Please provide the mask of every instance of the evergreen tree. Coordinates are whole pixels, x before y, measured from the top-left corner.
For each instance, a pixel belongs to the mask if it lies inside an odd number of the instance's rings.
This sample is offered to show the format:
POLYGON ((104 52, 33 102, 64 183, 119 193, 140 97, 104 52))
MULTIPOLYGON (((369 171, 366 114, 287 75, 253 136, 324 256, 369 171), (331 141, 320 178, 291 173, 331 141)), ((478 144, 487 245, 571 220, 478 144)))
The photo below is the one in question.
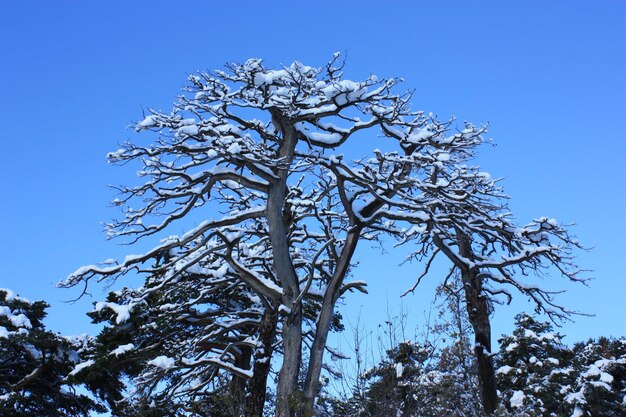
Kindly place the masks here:
POLYGON ((67 376, 71 375, 77 363, 81 362, 80 356, 86 340, 79 338, 67 338, 46 330, 43 322, 48 304, 43 301, 31 302, 16 295, 10 290, 0 288, 0 415, 8 417, 59 417, 90 416, 91 411, 105 412, 105 408, 86 395, 78 393, 75 385, 67 380, 67 376))
POLYGON ((580 417, 586 416, 623 417, 626 403, 626 338, 616 339, 603 338, 577 344, 571 349, 564 345, 560 334, 554 333, 550 323, 538 321, 526 313, 516 316, 516 328, 512 335, 500 338, 500 351, 497 358, 498 389, 505 409, 501 415, 528 416, 580 417))
POLYGON ((570 385, 575 372, 571 366, 572 353, 562 342, 562 335, 553 332, 552 325, 548 322, 540 322, 526 313, 516 315, 515 322, 516 327, 511 336, 505 336, 500 339, 500 349, 497 362, 498 368, 496 372, 498 380, 498 386, 503 404, 509 411, 521 416, 564 416, 567 408, 563 401, 562 388, 570 385))
POLYGON ((596 340, 590 340, 586 343, 577 343, 573 349, 574 357, 573 364, 577 377, 573 389, 568 392, 565 398, 566 402, 574 408, 571 415, 575 417, 589 416, 620 417, 626 417, 626 338, 614 339, 603 337, 596 340))

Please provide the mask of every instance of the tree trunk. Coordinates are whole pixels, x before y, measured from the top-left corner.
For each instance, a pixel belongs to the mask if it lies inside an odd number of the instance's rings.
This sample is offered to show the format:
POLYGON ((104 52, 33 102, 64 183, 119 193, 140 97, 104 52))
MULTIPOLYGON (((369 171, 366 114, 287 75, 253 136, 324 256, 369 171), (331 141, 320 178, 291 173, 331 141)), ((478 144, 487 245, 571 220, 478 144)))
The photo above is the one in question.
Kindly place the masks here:
POLYGON ((462 271, 462 275, 469 319, 475 334, 475 340, 474 351, 477 361, 479 385, 484 412, 488 415, 492 415, 495 411, 498 402, 495 374, 491 353, 491 332, 489 314, 489 306, 487 300, 481 294, 482 286, 477 275, 477 270, 462 271))
POLYGON ((296 395, 298 387, 298 379, 301 362, 302 329, 301 328, 302 318, 301 309, 296 307, 297 311, 293 311, 284 317, 282 324, 283 346, 283 362, 280 370, 277 391, 277 400, 276 417, 292 417, 296 416, 296 410, 300 408, 299 399, 296 395))
MULTIPOLYGON (((233 375, 230 384, 230 396, 241 404, 240 401, 243 400, 244 396, 246 392, 247 378, 237 375, 233 375)), ((235 359, 234 365, 241 369, 250 369, 250 362, 252 355, 252 348, 248 346, 241 346, 240 349, 241 354, 235 359)))
MULTIPOLYGON (((486 415, 493 415, 498 403, 495 373, 491 353, 491 333, 489 313, 490 308, 488 300, 482 293, 482 280, 479 275, 481 270, 462 263, 458 266, 461 271, 461 275, 469 320, 474 332, 475 338, 474 351, 477 362, 479 385, 481 396, 481 401, 486 415)), ((470 237, 462 229, 456 228, 456 239, 460 255, 465 259, 474 263, 475 259, 470 237)))
POLYGON ((323 364, 323 356, 326 345, 328 334, 330 330, 335 304, 339 297, 342 284, 359 239, 361 228, 355 228, 348 235, 340 258, 334 274, 325 291, 321 309, 318 319, 316 328, 315 337, 311 348, 308 371, 305 379, 304 394, 307 408, 312 410, 314 405, 315 399, 319 393, 321 369, 323 364))
POLYGON ((267 207, 267 219, 273 258, 273 270, 281 285, 283 293, 281 302, 287 309, 282 321, 283 359, 277 386, 277 396, 276 417, 292 417, 294 413, 293 406, 290 401, 296 391, 301 361, 302 333, 302 311, 300 305, 293 305, 300 291, 298 278, 291 260, 288 236, 288 225, 285 225, 285 202, 287 186, 287 179, 297 143, 297 133, 290 121, 277 113, 273 113, 272 121, 276 128, 282 132, 282 142, 276 156, 280 164, 275 170, 277 178, 271 182, 268 194, 267 207))
POLYGON ((267 386, 267 380, 270 369, 273 352, 273 345, 276 333, 276 329, 278 318, 276 311, 267 308, 262 319, 259 330, 259 342, 261 346, 256 348, 254 352, 254 357, 253 376, 248 382, 248 392, 245 399, 244 412, 244 416, 249 417, 263 417, 264 405, 265 405, 267 386))

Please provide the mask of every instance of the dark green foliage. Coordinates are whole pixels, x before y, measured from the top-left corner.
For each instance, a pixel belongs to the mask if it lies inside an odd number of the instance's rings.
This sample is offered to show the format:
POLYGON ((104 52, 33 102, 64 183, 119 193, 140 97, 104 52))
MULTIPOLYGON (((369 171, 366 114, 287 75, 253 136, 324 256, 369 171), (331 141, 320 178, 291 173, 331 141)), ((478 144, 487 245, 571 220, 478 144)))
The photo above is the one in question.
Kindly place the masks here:
POLYGON ((540 322, 527 314, 521 314, 516 317, 516 328, 511 336, 505 336, 499 340, 501 345, 497 360, 497 373, 502 405, 511 414, 517 416, 526 416, 581 417, 586 416, 621 417, 625 415, 624 411, 626 391, 626 339, 601 338, 597 341, 590 340, 586 343, 578 343, 571 349, 561 343, 562 336, 552 332, 552 326, 546 322, 540 322))
POLYGON ((80 361, 79 353, 82 349, 84 341, 63 337, 46 330, 42 322, 46 314, 47 303, 42 301, 32 302, 13 295, 9 290, 0 289, 0 415, 8 417, 58 417, 89 416, 91 411, 105 412, 105 408, 84 395, 77 392, 75 386, 65 379, 80 361))
POLYGON ((365 415, 369 416, 382 415, 397 415, 405 417, 413 415, 416 411, 421 399, 417 398, 419 394, 415 389, 414 382, 427 371, 426 365, 433 353, 432 347, 409 342, 404 342, 387 352, 387 358, 373 369, 365 374, 365 378, 370 381, 366 396, 365 415))
POLYGON ((567 412, 567 405, 563 403, 561 388, 570 384, 574 375, 571 367, 572 353, 562 343, 562 335, 554 333, 551 324, 547 322, 539 322, 524 312, 516 317, 516 327, 511 336, 505 336, 499 340, 500 348, 497 365, 498 386, 503 404, 506 408, 521 415, 534 416, 559 416, 567 412))
POLYGON ((574 389, 566 398, 567 402, 575 407, 582 416, 624 417, 626 413, 626 338, 615 339, 602 337, 597 340, 590 340, 585 343, 579 343, 574 346, 573 351, 574 358, 573 365, 577 376, 574 389))

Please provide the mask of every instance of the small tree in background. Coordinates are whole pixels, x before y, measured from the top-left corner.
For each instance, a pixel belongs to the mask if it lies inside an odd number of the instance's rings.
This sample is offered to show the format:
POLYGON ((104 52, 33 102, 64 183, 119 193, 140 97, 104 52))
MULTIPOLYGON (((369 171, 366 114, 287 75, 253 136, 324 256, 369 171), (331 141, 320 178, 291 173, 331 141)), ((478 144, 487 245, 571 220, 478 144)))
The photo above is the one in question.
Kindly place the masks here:
POLYGON ((603 338, 575 344, 572 349, 564 345, 560 334, 553 333, 551 323, 541 322, 524 312, 516 317, 516 328, 511 336, 505 336, 500 339, 501 348, 497 358, 497 369, 498 384, 503 404, 512 416, 545 416, 564 417, 603 416, 612 417, 622 416, 626 397, 626 338, 616 339, 603 338))
POLYGON ((92 411, 104 412, 105 408, 86 395, 77 392, 77 387, 66 379, 81 361, 80 356, 86 341, 80 338, 66 338, 46 330, 42 322, 46 314, 47 303, 43 301, 31 302, 6 289, 0 289, 0 415, 10 417, 63 417, 90 416, 92 411))
POLYGON ((571 352, 562 342, 562 335, 553 332, 552 325, 547 322, 538 322, 535 318, 523 312, 514 319, 516 327, 511 336, 505 336, 500 339, 500 351, 497 357, 497 380, 503 404, 509 410, 521 416, 563 416, 567 411, 567 407, 564 403, 562 391, 563 387, 570 385, 575 375, 575 371, 571 366, 573 357, 571 352))
POLYGON ((597 340, 590 340, 585 343, 577 343, 572 349, 574 358, 572 366, 575 371, 576 380, 566 392, 565 401, 569 406, 573 408, 572 415, 576 417, 590 417, 595 416, 618 417, 623 416, 626 408, 626 337, 617 339, 602 337, 597 340))

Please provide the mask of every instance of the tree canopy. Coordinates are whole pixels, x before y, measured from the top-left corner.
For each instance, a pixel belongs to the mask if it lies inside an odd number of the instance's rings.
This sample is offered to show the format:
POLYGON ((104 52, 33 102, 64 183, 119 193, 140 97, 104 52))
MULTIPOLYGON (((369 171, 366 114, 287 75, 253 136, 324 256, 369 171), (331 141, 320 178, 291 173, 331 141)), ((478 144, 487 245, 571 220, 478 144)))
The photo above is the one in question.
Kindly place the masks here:
POLYGON ((350 290, 366 291, 364 282, 348 282, 359 241, 376 241, 387 246, 391 240, 424 266, 416 284, 428 274, 434 259, 443 254, 451 268, 443 284, 458 274, 474 334, 481 393, 488 414, 496 408, 496 392, 491 350, 490 316, 494 303, 511 301, 511 288, 531 298, 538 310, 558 319, 572 313, 554 301, 552 293, 528 281, 528 275, 552 267, 571 281, 584 281, 571 259, 572 249, 580 246, 556 220, 541 216, 520 227, 513 221, 498 181, 471 163, 477 149, 485 140, 486 127, 438 120, 434 115, 410 108, 411 93, 397 93, 398 78, 380 79, 373 75, 361 81, 346 80, 338 53, 326 66, 317 69, 297 62, 279 69, 268 69, 260 58, 226 66, 226 70, 194 74, 170 113, 152 110, 133 126, 139 132, 151 132, 146 143, 128 143, 107 157, 114 164, 139 163, 139 185, 121 187, 114 203, 123 209, 124 217, 108 224, 108 235, 131 243, 157 237, 160 242, 145 253, 80 268, 63 281, 64 286, 87 285, 91 280, 112 281, 133 272, 145 278, 144 286, 112 293, 106 302, 98 303, 92 317, 110 322, 98 341, 100 347, 94 361, 118 356, 134 358, 142 365, 118 370, 133 379, 138 389, 129 397, 134 406, 189 412, 197 401, 228 386, 230 395, 241 395, 246 415, 261 415, 266 400, 267 382, 272 363, 280 363, 276 388, 276 415, 283 417, 312 412, 317 397, 329 330, 338 324, 335 303, 350 290), (381 144, 352 161, 338 152, 364 138, 381 144), (191 220, 197 224, 182 235, 171 235, 172 228, 191 220))

